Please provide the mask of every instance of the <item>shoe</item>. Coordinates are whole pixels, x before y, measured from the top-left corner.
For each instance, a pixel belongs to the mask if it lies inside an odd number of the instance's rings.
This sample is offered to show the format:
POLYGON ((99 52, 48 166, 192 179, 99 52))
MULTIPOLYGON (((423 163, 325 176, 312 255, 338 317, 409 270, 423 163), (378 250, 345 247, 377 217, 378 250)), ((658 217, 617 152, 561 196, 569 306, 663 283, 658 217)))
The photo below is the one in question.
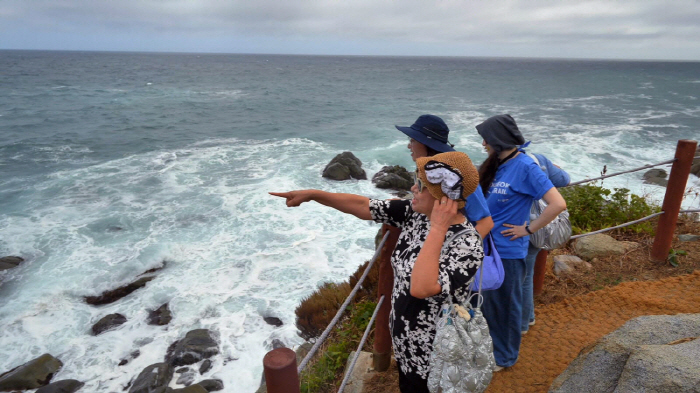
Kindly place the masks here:
POLYGON ((527 324, 530 326, 531 326, 535 325, 535 321, 536 323, 535 319, 534 319, 527 324))
POLYGON ((493 372, 498 372, 504 369, 504 367, 496 365, 493 369, 493 372))
POLYGON ((524 335, 528 333, 528 330, 524 330, 526 331, 521 331, 521 335, 524 335))

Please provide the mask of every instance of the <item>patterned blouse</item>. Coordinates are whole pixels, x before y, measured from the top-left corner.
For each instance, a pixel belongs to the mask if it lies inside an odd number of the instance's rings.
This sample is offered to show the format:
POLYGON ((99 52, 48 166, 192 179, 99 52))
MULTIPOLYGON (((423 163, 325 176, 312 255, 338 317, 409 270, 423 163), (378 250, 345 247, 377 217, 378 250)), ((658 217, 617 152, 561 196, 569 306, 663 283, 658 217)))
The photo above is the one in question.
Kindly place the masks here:
MULTIPOLYGON (((426 299, 419 299, 410 295, 410 279, 414 264, 430 229, 430 223, 427 216, 413 211, 409 200, 370 200, 370 212, 374 221, 398 227, 402 229, 391 259, 394 275, 390 324, 395 357, 402 372, 407 375, 416 374, 426 380, 429 372, 429 359, 436 330, 436 319, 449 291, 459 303, 465 303, 468 292, 468 287, 483 259, 483 250, 480 236, 475 232, 468 232, 453 240, 449 248, 441 253, 439 269, 439 282, 442 287, 442 292, 426 299)), ((463 223, 450 226, 446 235, 446 239, 467 228, 474 228, 466 219, 463 223)))

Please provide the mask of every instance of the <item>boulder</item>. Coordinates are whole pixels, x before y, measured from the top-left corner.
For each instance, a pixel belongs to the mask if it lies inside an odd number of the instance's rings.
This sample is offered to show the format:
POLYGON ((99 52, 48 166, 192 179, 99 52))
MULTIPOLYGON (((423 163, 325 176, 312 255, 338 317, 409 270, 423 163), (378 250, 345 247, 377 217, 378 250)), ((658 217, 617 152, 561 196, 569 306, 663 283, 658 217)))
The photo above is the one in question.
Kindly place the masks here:
POLYGON ((332 159, 326 167, 324 168, 322 176, 333 180, 341 180, 356 179, 363 180, 367 178, 365 171, 363 170, 361 161, 350 152, 343 152, 332 159))
POLYGON ((619 379, 615 392, 700 392, 700 368, 697 363, 700 358, 700 338, 691 341, 673 345, 644 345, 632 352, 619 379))
POLYGON ((16 267, 22 262, 24 261, 24 259, 20 257, 14 256, 8 256, 0 258, 0 271, 10 269, 16 267))
POLYGON ((168 303, 165 303, 155 310, 149 310, 149 313, 147 323, 150 325, 156 325, 160 326, 167 325, 172 319, 172 314, 169 308, 168 303))
POLYGON ((391 189, 401 191, 410 191, 410 190, 414 183, 413 175, 407 171, 404 167, 397 165, 393 166, 385 166, 373 176, 372 181, 377 188, 386 189, 391 189))
POLYGON ((686 234, 682 234, 678 236, 679 241, 686 242, 688 242, 700 240, 700 235, 686 234))
POLYGON ((195 384, 181 389, 174 389, 169 391, 169 392, 174 393, 207 393, 207 390, 203 387, 199 385, 195 384))
POLYGON ((145 368, 139 375, 131 387, 128 393, 165 393, 172 378, 173 374, 173 367, 167 363, 156 363, 145 368))
MULTIPOLYGON (((694 176, 700 177, 700 158, 695 158, 692 163, 690 173, 696 175, 694 176)), ((695 153, 695 157, 696 157, 700 156, 700 147, 698 147, 695 153)))
POLYGON ((120 361, 118 364, 118 366, 122 366, 128 364, 130 360, 132 360, 138 358, 140 355, 140 351, 138 350, 134 350, 136 351, 131 352, 129 356, 120 360, 120 361))
POLYGON ((615 255, 622 255, 639 246, 639 244, 634 242, 618 241, 608 235, 602 234, 596 234, 579 238, 574 241, 574 251, 577 255, 586 260, 590 260, 594 258, 615 255))
POLYGON ((181 373, 179 377, 177 379, 176 383, 180 385, 190 386, 194 381, 195 376, 196 378, 196 373, 192 370, 188 370, 188 371, 181 373))
POLYGON ((553 259, 553 273, 558 277, 564 274, 569 273, 575 271, 588 271, 592 269, 592 265, 578 257, 573 255, 556 255, 553 259))
POLYGON ((224 385, 222 380, 216 379, 209 379, 198 382, 196 385, 199 385, 205 388, 208 392, 219 391, 224 389, 224 385))
POLYGON ((61 361, 49 354, 44 354, 1 375, 0 376, 0 391, 23 390, 36 389, 49 383, 53 376, 63 365, 61 361))
POLYGON ((275 317, 267 316, 269 317, 263 317, 264 321, 268 324, 276 327, 280 327, 283 326, 283 323, 279 318, 275 317))
POLYGON ((217 341, 212 336, 210 331, 206 329, 197 329, 191 331, 186 334, 185 338, 175 342, 168 348, 165 361, 174 366, 180 366, 193 364, 215 355, 219 353, 217 341))
POLYGON ((65 380, 57 381, 45 386, 38 389, 35 393, 73 393, 79 390, 85 383, 75 380, 69 380, 65 380))
POLYGON ((153 280, 156 276, 144 276, 128 284, 115 289, 103 292, 101 295, 95 296, 84 296, 86 303, 93 305, 102 305, 112 303, 120 299, 145 286, 149 281, 153 280))
POLYGON ((663 169, 654 168, 648 171, 643 174, 643 182, 647 184, 654 184, 666 187, 668 184, 667 176, 668 176, 667 172, 663 169))
MULTIPOLYGON (((700 336, 700 314, 680 314, 676 315, 644 316, 632 319, 615 331, 602 338, 592 345, 585 348, 579 353, 578 357, 571 362, 566 370, 553 381, 549 391, 553 393, 577 393, 582 391, 582 387, 586 387, 585 391, 596 392, 614 392, 628 361, 630 354, 644 345, 665 345, 684 338, 700 336)), ((691 365, 697 365, 696 360, 691 365)))
POLYGON ((212 365, 212 364, 211 360, 207 359, 205 360, 204 360, 200 366, 199 371, 200 375, 204 374, 205 373, 211 369, 212 365))
POLYGON ((110 314, 104 317, 92 326, 92 331, 93 335, 98 335, 104 332, 115 328, 126 322, 127 318, 121 314, 117 313, 113 313, 115 314, 110 314))

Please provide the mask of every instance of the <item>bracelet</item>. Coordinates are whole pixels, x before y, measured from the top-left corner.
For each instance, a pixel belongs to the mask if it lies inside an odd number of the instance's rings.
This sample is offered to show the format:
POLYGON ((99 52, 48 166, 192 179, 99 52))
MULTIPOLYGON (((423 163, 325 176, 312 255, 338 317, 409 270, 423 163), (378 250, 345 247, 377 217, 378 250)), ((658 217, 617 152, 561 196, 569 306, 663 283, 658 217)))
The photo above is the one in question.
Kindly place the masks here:
POLYGON ((525 227, 525 231, 526 230, 528 234, 532 235, 534 233, 530 230, 529 225, 526 225, 525 227))

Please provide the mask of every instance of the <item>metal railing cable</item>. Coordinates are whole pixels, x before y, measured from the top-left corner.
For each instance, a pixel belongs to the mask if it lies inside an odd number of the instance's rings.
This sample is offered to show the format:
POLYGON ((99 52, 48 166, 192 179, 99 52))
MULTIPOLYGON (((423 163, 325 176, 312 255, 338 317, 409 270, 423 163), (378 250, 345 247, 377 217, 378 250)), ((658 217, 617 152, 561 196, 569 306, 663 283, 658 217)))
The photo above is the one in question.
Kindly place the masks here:
POLYGON ((337 323, 347 307, 353 299, 367 276, 371 268, 378 257, 390 233, 387 231, 379 245, 377 247, 374 256, 373 256, 363 274, 334 317, 321 335, 316 341, 308 353, 300 363, 297 369, 297 373, 300 374, 313 356, 318 350, 321 345, 326 339, 332 329, 337 323))
MULTIPOLYGON (((662 211, 642 218, 637 220, 625 223, 617 226, 606 228, 592 232, 571 236, 569 240, 573 240, 578 238, 601 233, 633 225, 641 222, 646 221, 657 216, 664 214, 664 212, 662 211)), ((692 209, 688 210, 683 210, 679 212, 679 214, 684 213, 693 213, 700 212, 700 209, 692 209)))
POLYGON ((352 372, 361 353, 361 351, 365 343, 371 329, 373 325, 379 310, 385 298, 385 295, 382 295, 377 304, 374 311, 372 316, 367 326, 353 358, 349 366, 339 389, 337 393, 342 393, 344 389, 350 378, 352 372))
POLYGON ((700 212, 700 209, 691 209, 689 210, 683 210, 678 213, 695 213, 700 212))
POLYGON ((605 175, 595 178, 591 179, 587 179, 569 184, 565 187, 573 186, 585 183, 603 179, 616 176, 623 174, 639 171, 645 169, 651 168, 657 166, 673 163, 677 159, 673 159, 669 160, 655 164, 648 164, 644 166, 637 168, 625 171, 614 173, 609 175, 605 175))

